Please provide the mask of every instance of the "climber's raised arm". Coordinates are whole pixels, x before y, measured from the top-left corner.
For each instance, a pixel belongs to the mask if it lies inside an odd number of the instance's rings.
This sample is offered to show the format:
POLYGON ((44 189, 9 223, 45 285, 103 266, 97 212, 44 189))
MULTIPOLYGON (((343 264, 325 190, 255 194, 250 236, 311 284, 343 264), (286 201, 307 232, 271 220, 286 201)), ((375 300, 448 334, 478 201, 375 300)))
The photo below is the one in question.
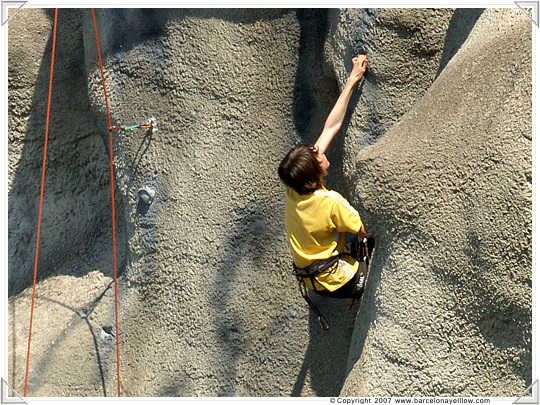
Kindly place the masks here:
POLYGON ((353 68, 344 88, 334 107, 328 117, 322 132, 315 145, 321 153, 325 153, 333 139, 340 130, 342 126, 346 112, 348 104, 355 86, 362 78, 366 70, 368 61, 366 55, 360 55, 352 59, 353 68))

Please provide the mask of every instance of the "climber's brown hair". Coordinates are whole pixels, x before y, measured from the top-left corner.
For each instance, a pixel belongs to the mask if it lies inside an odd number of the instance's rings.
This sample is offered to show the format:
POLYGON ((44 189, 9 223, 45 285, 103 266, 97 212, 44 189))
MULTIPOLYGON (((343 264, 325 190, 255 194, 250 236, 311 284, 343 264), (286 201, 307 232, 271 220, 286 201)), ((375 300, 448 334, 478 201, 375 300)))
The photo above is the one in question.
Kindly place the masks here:
POLYGON ((290 187, 302 195, 308 194, 318 189, 322 188, 324 184, 323 180, 325 173, 320 164, 317 158, 317 152, 316 148, 310 145, 301 143, 291 149, 282 161, 278 169, 278 174, 284 184, 290 187))

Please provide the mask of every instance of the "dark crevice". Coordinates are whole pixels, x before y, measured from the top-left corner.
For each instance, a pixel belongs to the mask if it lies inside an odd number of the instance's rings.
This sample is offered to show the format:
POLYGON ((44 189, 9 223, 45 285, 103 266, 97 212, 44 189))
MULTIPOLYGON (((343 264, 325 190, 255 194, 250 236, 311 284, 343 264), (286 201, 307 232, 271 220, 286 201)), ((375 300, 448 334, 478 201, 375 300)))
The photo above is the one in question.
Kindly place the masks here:
POLYGON ((296 128, 303 142, 313 144, 323 128, 324 122, 339 95, 339 88, 336 76, 333 71, 325 62, 323 57, 324 51, 324 44, 328 30, 328 9, 301 9, 296 12, 301 30, 299 44, 299 58, 294 90, 293 109, 293 116, 296 128))

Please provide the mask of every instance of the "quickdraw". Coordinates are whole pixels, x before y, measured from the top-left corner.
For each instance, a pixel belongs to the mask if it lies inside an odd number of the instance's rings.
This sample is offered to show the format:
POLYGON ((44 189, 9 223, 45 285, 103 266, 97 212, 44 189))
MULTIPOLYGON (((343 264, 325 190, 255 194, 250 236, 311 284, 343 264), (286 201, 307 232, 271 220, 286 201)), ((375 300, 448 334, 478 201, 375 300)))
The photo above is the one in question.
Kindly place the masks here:
POLYGON ((149 129, 153 128, 153 125, 151 124, 144 124, 140 125, 126 126, 121 126, 111 127, 108 129, 113 130, 122 130, 129 131, 127 130, 145 129, 149 129))

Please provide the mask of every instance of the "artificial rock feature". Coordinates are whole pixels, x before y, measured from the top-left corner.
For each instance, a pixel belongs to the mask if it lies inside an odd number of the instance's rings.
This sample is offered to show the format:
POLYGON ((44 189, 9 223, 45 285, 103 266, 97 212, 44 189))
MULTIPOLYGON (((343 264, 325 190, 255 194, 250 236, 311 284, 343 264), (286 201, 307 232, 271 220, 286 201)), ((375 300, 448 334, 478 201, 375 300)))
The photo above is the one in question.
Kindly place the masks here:
POLYGON ((485 10, 465 42, 424 96, 374 145, 364 149, 357 155, 356 172, 352 175, 359 201, 370 214, 371 231, 380 237, 364 302, 357 321, 349 358, 352 369, 341 395, 462 395, 519 397, 531 382, 532 229, 531 90, 531 23, 519 10, 485 10))
MULTIPOLYGON (((158 131, 116 132, 114 149, 117 181, 120 279, 120 342, 122 390, 124 396, 457 395, 519 395, 530 383, 531 265, 530 20, 516 10, 278 10, 96 9, 113 124, 134 125, 156 118, 158 131), (313 297, 332 325, 323 333, 299 296, 292 277, 283 221, 283 191, 276 174, 277 165, 290 146, 301 140, 313 142, 344 82, 353 55, 360 48, 369 52, 370 68, 364 84, 353 98, 349 118, 332 154, 329 185, 354 201, 378 245, 364 299, 349 312, 349 302, 313 297), (141 204, 138 192, 144 186, 157 192, 151 205, 141 204), (513 230, 513 243, 499 239, 502 228, 513 230), (508 263, 498 255, 502 246, 509 255, 508 263)), ((59 21, 59 38, 43 233, 29 388, 29 396, 116 396, 116 369, 112 267, 106 119, 90 10, 61 10, 59 21)), ((9 384, 22 393, 42 146, 50 56, 52 12, 22 9, 9 23, 9 85, 10 121, 9 384)))

